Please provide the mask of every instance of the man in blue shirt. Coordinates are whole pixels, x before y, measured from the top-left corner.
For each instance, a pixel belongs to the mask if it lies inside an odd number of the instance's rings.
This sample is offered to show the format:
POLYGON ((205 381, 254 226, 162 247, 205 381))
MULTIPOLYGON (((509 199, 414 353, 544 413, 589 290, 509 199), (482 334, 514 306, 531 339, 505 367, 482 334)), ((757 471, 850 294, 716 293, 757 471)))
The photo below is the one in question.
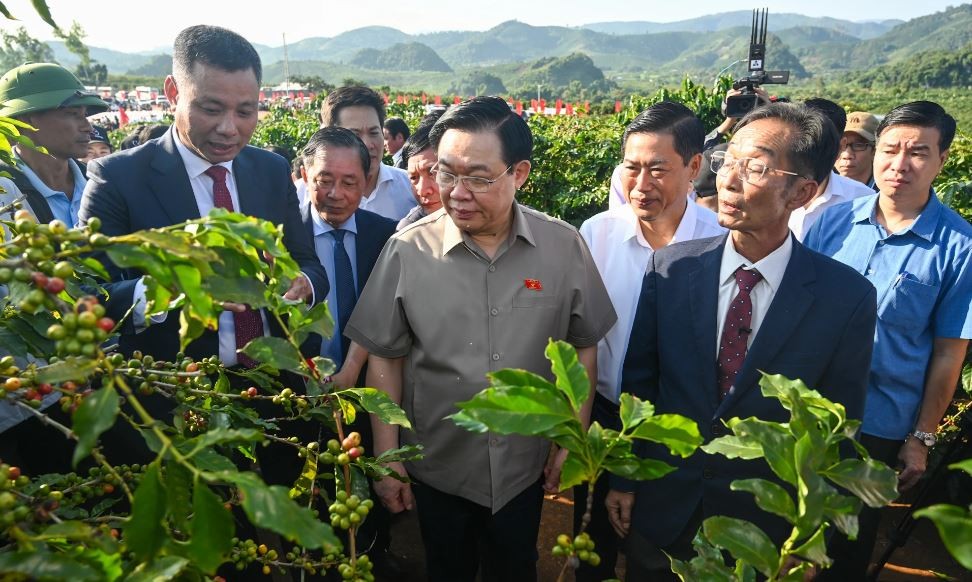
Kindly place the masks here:
MULTIPOLYGON (((813 226, 804 242, 809 247, 858 269, 877 289, 879 309, 861 440, 873 457, 900 468, 899 491, 913 487, 925 472, 929 448, 935 444, 936 429, 953 397, 972 331, 972 226, 938 200, 931 186, 945 163, 957 124, 937 103, 920 101, 895 107, 878 126, 873 176, 880 193, 833 207, 813 226)), ((877 510, 865 510, 860 516, 860 532, 856 544, 838 538, 833 553, 837 559, 826 579, 852 580, 863 579, 873 548, 879 516, 877 510)))

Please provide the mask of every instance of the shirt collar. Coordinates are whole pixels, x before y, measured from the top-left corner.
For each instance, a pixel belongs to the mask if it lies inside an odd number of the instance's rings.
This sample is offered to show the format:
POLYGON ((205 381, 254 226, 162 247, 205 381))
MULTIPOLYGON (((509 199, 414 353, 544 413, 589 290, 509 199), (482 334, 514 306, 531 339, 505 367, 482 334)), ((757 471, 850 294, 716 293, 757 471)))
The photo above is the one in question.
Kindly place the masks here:
MULTIPOLYGON (((938 199, 934 187, 929 192, 929 199, 919 215, 912 224, 893 234, 897 236, 910 232, 926 240, 931 241, 944 205, 938 199)), ((870 201, 862 204, 853 213, 852 219, 855 224, 866 223, 877 224, 876 217, 877 204, 880 198, 880 192, 865 199, 870 201)))
MULTIPOLYGON (((182 143, 178 130, 174 129, 175 133, 174 138, 177 150, 183 162, 190 180, 195 179, 206 172, 213 164, 193 152, 182 143)), ((232 165, 232 160, 216 164, 225 167, 232 176, 233 171, 232 165)))
MULTIPOLYGON (((58 194, 62 194, 66 197, 67 193, 54 190, 47 186, 34 171, 18 154, 16 148, 14 148, 14 154, 17 168, 21 171, 31 184, 40 194, 46 198, 50 198, 58 194)), ((75 186, 72 196, 72 200, 76 199, 79 192, 83 192, 86 181, 86 177, 81 171, 80 166, 73 160, 68 160, 68 165, 73 177, 75 186)))
POLYGON ((720 271, 720 285, 724 284, 734 278, 736 270, 741 266, 758 271, 774 293, 779 289, 792 253, 793 244, 791 235, 787 236, 783 244, 758 262, 752 263, 736 251, 730 231, 724 248, 720 271))
MULTIPOLYGON (((693 239, 698 213, 698 206, 686 195, 687 203, 683 215, 669 244, 693 239)), ((651 249, 650 245, 644 237, 639 221, 629 203, 624 206, 615 210, 628 223, 629 227, 623 238, 624 242, 635 238, 640 245, 651 249)))
MULTIPOLYGON (((310 205, 309 211, 313 224, 313 233, 315 237, 329 232, 336 229, 332 225, 324 220, 309 201, 306 203, 310 205)), ((339 226, 342 229, 357 234, 356 225, 355 214, 353 214, 345 223, 339 226)))
POLYGON ((390 171, 390 167, 383 163, 379 163, 379 167, 378 178, 374 190, 366 196, 362 198, 369 199, 377 193, 381 188, 382 184, 393 180, 392 174, 390 171))
MULTIPOLYGON (((513 214, 513 222, 507 244, 512 245, 516 238, 521 238, 530 245, 536 246, 532 232, 525 218, 522 210, 519 204, 514 201, 512 210, 513 214)), ((452 220, 443 207, 440 211, 446 216, 442 217, 445 221, 443 237, 443 254, 447 254, 455 247, 461 243, 467 242, 468 235, 459 229, 452 220)))

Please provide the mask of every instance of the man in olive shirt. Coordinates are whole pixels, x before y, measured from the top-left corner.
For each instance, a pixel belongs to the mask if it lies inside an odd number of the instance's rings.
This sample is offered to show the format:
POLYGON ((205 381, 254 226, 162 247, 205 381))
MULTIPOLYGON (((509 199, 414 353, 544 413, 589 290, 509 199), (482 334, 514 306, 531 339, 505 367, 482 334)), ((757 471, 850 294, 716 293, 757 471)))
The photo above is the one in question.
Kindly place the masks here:
POLYGON ((389 463, 390 468, 412 477, 411 485, 385 478, 374 485, 383 503, 395 513, 418 505, 430 580, 473 581, 482 560, 484 580, 536 580, 536 542, 544 487, 556 489, 563 453, 545 470, 550 444, 538 438, 469 433, 444 417, 487 386, 486 373, 505 368, 521 368, 551 378, 550 366, 543 353, 550 337, 574 344, 590 378, 596 378, 596 345, 617 319, 586 245, 572 226, 515 203, 515 192, 529 177, 532 139, 528 126, 499 98, 478 97, 448 109, 429 134, 438 154, 437 177, 444 208, 398 232, 387 242, 347 326, 346 335, 369 351, 368 385, 384 390, 405 409, 415 432, 374 421, 375 455, 403 444, 423 444, 426 458, 411 464, 389 463), (480 561, 479 545, 487 551, 480 561))

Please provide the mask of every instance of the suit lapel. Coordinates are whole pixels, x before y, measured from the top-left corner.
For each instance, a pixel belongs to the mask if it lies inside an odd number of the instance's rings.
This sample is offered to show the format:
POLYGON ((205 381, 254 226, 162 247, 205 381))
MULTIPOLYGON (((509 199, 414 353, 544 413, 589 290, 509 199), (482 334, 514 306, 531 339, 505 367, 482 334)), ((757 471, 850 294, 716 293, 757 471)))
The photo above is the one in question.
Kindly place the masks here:
POLYGON ((716 412, 716 417, 722 416, 751 389, 758 384, 760 372, 768 366, 797 330, 800 323, 814 301, 814 294, 807 288, 815 279, 815 271, 807 249, 794 239, 792 254, 781 283, 747 354, 746 360, 732 391, 723 401, 716 412))
POLYGON ((260 185, 256 181, 258 174, 255 170, 245 147, 244 147, 233 161, 233 170, 240 207, 236 211, 249 216, 268 217, 272 215, 266 211, 266 205, 270 202, 261 191, 260 185))
POLYGON ((151 164, 154 173, 149 179, 150 190, 159 201, 159 205, 169 218, 169 224, 177 224, 200 217, 198 206, 189 181, 187 172, 175 144, 175 130, 173 126, 158 142, 159 148, 151 164))
POLYGON ((356 255, 357 291, 360 296, 366 282, 380 250, 375 248, 376 239, 373 231, 374 227, 368 214, 359 210, 356 214, 357 233, 356 238, 356 255))
POLYGON ((714 411, 718 404, 715 364, 716 336, 715 322, 717 318, 719 275, 722 251, 727 237, 722 236, 714 244, 699 257, 698 268, 689 275, 689 286, 685 292, 694 296, 689 302, 691 307, 693 332, 696 341, 698 354, 708 354, 712 357, 703 356, 699 364, 702 368, 702 378, 711 378, 711 383, 701 388, 707 391, 707 396, 714 411))

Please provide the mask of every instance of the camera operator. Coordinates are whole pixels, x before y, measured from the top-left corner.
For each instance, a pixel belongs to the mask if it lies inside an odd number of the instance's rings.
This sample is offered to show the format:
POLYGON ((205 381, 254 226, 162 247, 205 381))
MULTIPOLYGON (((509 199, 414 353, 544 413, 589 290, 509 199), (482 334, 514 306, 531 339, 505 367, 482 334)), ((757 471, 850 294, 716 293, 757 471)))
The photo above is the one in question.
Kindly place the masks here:
MULTIPOLYGON (((815 195, 802 207, 798 208, 791 213, 789 220, 789 226, 795 237, 802 242, 810 228, 829 207, 861 197, 873 194, 873 190, 860 182, 843 176, 835 172, 831 172, 828 177, 819 183, 815 195)), ((847 115, 841 106, 829 100, 821 98, 812 98, 803 102, 806 106, 821 113, 832 122, 837 131, 838 140, 843 136, 847 120, 847 115)), ((836 157, 833 164, 837 163, 836 157)))
MULTIPOLYGON (((705 136, 705 141, 703 147, 703 151, 708 150, 723 142, 723 140, 731 131, 741 117, 731 117, 727 115, 723 122, 713 130, 705 136)), ((759 97, 757 106, 766 104, 775 100, 768 94, 766 90, 760 87, 755 87, 754 90, 759 97)), ((743 94, 743 90, 739 89, 731 89, 727 92, 722 104, 722 111, 725 115, 727 111, 727 103, 730 97, 743 94)))

